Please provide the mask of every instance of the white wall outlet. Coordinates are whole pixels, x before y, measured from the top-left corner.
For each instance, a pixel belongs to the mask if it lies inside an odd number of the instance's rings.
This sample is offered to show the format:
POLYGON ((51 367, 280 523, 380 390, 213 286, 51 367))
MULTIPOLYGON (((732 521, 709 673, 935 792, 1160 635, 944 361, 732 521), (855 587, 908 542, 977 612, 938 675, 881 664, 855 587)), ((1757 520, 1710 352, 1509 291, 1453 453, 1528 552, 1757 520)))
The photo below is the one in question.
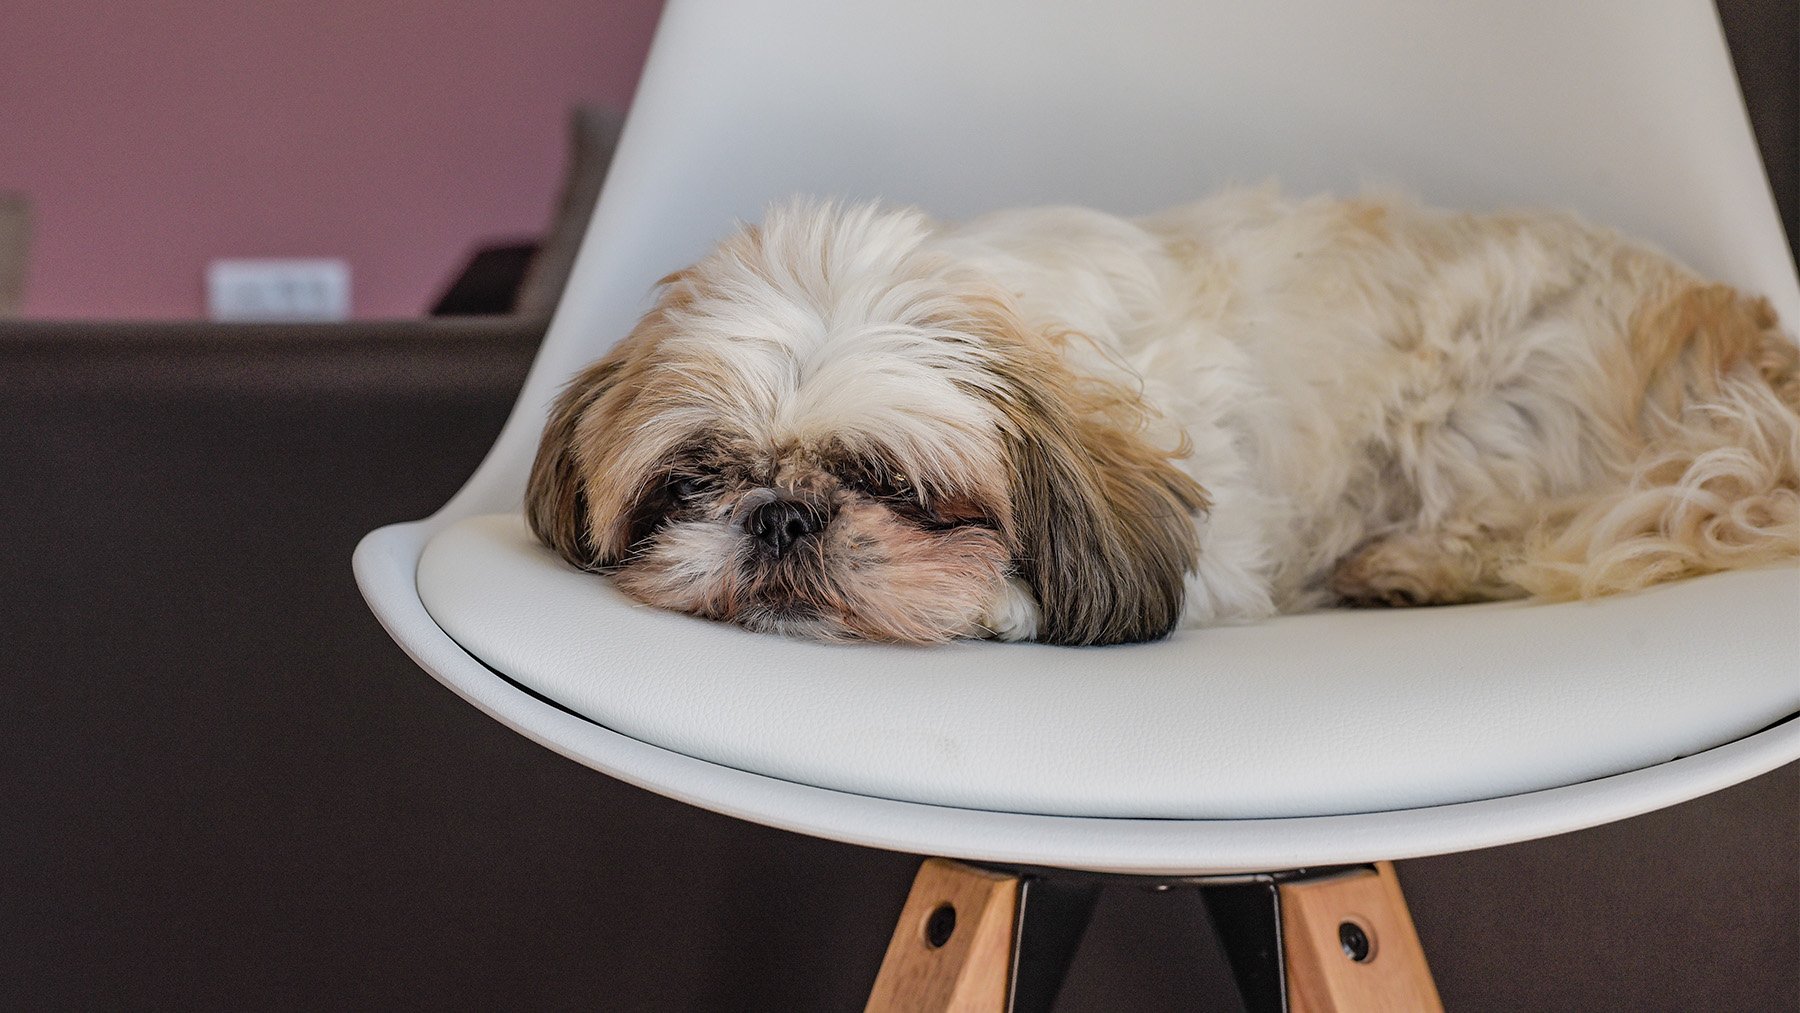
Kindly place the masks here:
POLYGON ((210 317, 218 321, 341 321, 348 318, 350 307, 350 270, 347 262, 337 259, 228 259, 211 261, 207 269, 207 292, 210 317))

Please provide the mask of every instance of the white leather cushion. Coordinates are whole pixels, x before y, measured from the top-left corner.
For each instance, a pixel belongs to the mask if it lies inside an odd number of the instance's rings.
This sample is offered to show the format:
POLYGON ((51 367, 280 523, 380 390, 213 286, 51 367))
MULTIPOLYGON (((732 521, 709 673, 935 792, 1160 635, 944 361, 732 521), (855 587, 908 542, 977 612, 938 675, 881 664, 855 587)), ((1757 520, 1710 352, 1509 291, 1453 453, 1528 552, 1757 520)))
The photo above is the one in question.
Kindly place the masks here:
POLYGON ((1800 711, 1800 569, 1780 568, 1713 576, 1592 603, 1549 605, 1519 603, 1415 610, 1323 612, 1240 627, 1185 631, 1161 643, 1088 649, 969 642, 933 648, 805 643, 645 607, 625 598, 605 577, 577 572, 535 542, 517 515, 466 518, 435 535, 417 569, 421 599, 440 627, 475 657, 520 684, 610 729, 695 758, 805 784, 899 800, 1025 813, 1106 817, 1253 818, 1370 812, 1480 799, 1568 784, 1647 766, 1739 738, 1800 711))

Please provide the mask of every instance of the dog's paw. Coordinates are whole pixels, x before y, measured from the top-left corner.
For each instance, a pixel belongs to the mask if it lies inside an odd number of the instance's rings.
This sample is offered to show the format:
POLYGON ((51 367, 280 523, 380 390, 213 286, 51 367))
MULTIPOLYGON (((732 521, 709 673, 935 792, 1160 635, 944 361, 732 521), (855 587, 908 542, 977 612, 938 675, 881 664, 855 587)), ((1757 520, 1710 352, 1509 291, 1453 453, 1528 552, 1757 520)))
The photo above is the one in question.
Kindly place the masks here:
POLYGON ((1432 582, 1440 575, 1431 572, 1433 568, 1423 565, 1416 548, 1400 540, 1374 542, 1339 561, 1328 583, 1329 590, 1345 604, 1364 607, 1410 607, 1437 603, 1442 600, 1432 582))
POLYGON ((1443 531, 1399 534, 1372 541, 1339 561, 1328 583, 1329 590, 1348 605, 1402 607, 1457 604, 1519 597, 1520 590, 1501 576, 1517 542, 1489 528, 1471 528, 1465 531, 1443 531))
POLYGON ((1034 597, 1026 584, 1016 578, 1009 578, 1003 591, 979 621, 982 634, 993 639, 1008 641, 1020 641, 1033 639, 1039 629, 1041 614, 1034 597))

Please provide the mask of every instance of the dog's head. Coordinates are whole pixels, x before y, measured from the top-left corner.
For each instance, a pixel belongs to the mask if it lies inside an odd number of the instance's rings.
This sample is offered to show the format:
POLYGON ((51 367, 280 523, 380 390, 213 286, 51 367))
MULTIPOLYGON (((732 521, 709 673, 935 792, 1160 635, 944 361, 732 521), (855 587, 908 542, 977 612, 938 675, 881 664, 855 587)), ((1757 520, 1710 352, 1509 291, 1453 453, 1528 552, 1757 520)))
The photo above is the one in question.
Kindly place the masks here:
POLYGON ((812 638, 930 642, 986 634, 985 622, 1010 585, 1028 588, 1039 610, 1038 640, 1069 644, 1117 643, 1162 637, 1180 618, 1184 576, 1195 563, 1194 513, 1205 506, 1204 492, 1144 436, 1145 409, 1130 391, 1071 372, 1059 336, 1032 331, 997 287, 931 250, 926 220, 913 213, 801 203, 771 213, 762 226, 743 229, 693 267, 665 279, 658 304, 610 354, 575 378, 553 407, 526 493, 529 519, 537 535, 575 565, 611 571, 624 591, 651 605, 812 638))

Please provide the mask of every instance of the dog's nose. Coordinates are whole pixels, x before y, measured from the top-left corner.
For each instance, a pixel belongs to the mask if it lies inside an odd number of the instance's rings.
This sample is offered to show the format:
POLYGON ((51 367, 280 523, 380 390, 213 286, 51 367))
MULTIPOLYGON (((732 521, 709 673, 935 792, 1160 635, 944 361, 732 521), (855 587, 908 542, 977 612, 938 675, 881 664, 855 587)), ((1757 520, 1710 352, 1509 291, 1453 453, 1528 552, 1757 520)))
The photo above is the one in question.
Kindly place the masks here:
POLYGON ((824 516, 802 503, 789 499, 777 499, 756 508, 746 520, 745 527, 763 547, 778 557, 788 550, 793 543, 820 530, 824 525, 824 516))

